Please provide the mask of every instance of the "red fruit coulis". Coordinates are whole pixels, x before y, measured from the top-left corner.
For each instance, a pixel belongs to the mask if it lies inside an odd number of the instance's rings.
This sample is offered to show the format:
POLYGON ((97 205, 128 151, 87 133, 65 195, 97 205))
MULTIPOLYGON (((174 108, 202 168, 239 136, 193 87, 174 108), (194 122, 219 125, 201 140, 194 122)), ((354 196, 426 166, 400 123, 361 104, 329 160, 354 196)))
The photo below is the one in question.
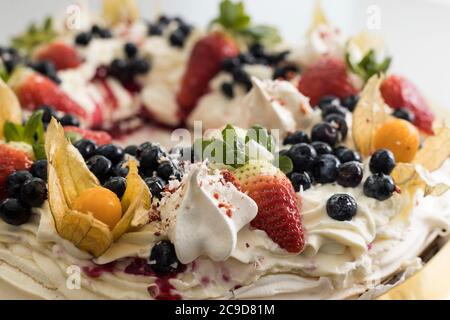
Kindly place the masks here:
POLYGON ((107 273, 113 273, 115 270, 115 262, 113 262, 103 265, 99 265, 95 264, 91 266, 86 266, 82 267, 82 270, 88 277, 93 278, 99 278, 102 274, 107 273))

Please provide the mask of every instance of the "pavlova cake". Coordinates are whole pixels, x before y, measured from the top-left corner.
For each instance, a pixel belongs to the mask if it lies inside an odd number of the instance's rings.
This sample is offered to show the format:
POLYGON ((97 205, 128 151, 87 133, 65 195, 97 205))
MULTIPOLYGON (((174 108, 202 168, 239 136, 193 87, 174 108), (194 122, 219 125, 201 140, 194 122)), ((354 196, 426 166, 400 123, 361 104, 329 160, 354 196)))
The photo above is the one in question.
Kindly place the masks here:
POLYGON ((160 15, 153 23, 141 20, 134 1, 106 0, 100 18, 85 12, 81 29, 74 31, 66 24, 60 27, 50 19, 13 39, 11 47, 1 47, 0 118, 0 278, 28 297, 47 299, 332 299, 375 298, 422 268, 421 254, 438 238, 446 238, 450 222, 450 128, 435 116, 424 97, 409 79, 387 72, 391 61, 377 37, 364 33, 347 39, 327 21, 318 6, 304 42, 294 45, 284 43, 273 27, 253 24, 242 4, 224 0, 220 6, 220 13, 208 29, 196 28, 182 19, 160 15), (155 141, 137 141, 133 134, 155 124, 181 129, 201 126, 201 134, 169 150, 155 141))

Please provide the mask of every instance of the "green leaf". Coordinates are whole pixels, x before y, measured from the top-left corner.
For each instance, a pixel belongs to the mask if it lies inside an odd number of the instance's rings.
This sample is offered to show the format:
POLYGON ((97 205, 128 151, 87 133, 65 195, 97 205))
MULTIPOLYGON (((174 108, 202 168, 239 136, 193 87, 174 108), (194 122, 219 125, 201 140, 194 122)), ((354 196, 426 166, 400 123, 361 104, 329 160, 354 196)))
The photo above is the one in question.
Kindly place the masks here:
POLYGON ((293 170, 293 163, 291 159, 287 156, 286 155, 283 155, 276 157, 274 161, 274 165, 278 165, 279 168, 283 173, 288 174, 292 172, 293 170))
POLYGON ((212 21, 222 25, 226 29, 232 31, 237 32, 248 27, 251 21, 250 16, 246 14, 244 5, 242 2, 234 3, 229 0, 225 0, 220 3, 220 8, 219 17, 212 21))
POLYGON ((52 40, 57 36, 57 32, 53 29, 53 22, 51 17, 47 17, 43 22, 41 26, 35 24, 31 24, 28 28, 26 32, 18 36, 13 38, 11 41, 12 46, 19 50, 22 54, 27 55, 31 54, 34 49, 43 44, 52 40))
POLYGON ((65 132, 65 136, 72 144, 76 142, 77 141, 81 140, 83 137, 80 133, 74 132, 65 132))
POLYGON ((42 118, 43 112, 41 109, 40 111, 34 112, 30 117, 26 123, 24 128, 23 141, 29 144, 34 144, 36 140, 37 141, 41 143, 43 140, 43 127, 42 118))
POLYGON ((270 152, 274 151, 272 149, 275 145, 273 138, 269 133, 267 129, 259 125, 253 125, 247 132, 247 136, 246 134, 245 140, 246 144, 249 140, 254 140, 265 148, 270 152))
POLYGON ((4 125, 4 137, 6 142, 14 141, 19 142, 23 140, 24 130, 23 126, 7 121, 4 125))
POLYGON ((248 38, 248 42, 253 43, 261 43, 267 46, 272 46, 280 42, 282 39, 277 28, 267 25, 253 25, 242 31, 243 36, 248 38))
POLYGON ((8 82, 9 78, 9 74, 6 68, 2 62, 1 61, 0 59, 0 77, 5 83, 8 82))
POLYGON ((46 159, 45 146, 46 145, 41 143, 37 143, 32 145, 34 154, 36 159, 38 160, 42 160, 46 159))
POLYGON ((347 51, 346 56, 346 62, 351 72, 352 72, 359 76, 366 83, 372 76, 376 74, 385 73, 389 68, 392 60, 391 57, 386 57, 382 62, 378 63, 375 51, 372 49, 358 62, 356 63, 352 60, 350 55, 347 51))

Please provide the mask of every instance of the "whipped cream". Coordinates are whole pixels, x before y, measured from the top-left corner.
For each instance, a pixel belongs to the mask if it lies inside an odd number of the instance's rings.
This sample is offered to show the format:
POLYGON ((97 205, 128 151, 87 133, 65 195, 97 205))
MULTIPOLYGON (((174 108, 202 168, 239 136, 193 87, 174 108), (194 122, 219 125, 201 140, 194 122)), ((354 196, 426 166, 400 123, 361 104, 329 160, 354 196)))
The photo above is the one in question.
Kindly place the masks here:
POLYGON ((215 261, 225 261, 236 247, 237 239, 237 233, 257 215, 257 206, 253 200, 238 190, 230 183, 225 182, 220 174, 209 175, 205 164, 197 164, 192 167, 189 173, 183 180, 177 191, 162 200, 160 210, 163 228, 167 228, 168 237, 174 244, 178 259, 185 264, 190 263, 201 256, 206 256, 215 261))
MULTIPOLYGON (((192 128, 195 121, 201 121, 204 129, 210 129, 219 128, 229 123, 233 124, 240 127, 245 128, 249 127, 249 116, 243 105, 243 100, 247 93, 244 87, 240 85, 234 85, 234 98, 226 97, 222 91, 221 85, 226 82, 233 83, 233 77, 229 73, 221 72, 216 77, 211 80, 210 85, 211 91, 203 96, 198 102, 196 107, 187 119, 187 124, 192 128)), ((251 76, 257 77, 259 79, 272 79, 273 69, 264 65, 245 65, 244 70, 251 76)))
POLYGON ((300 45, 294 47, 292 52, 289 56, 288 59, 297 63, 304 67, 308 66, 316 62, 321 57, 325 55, 330 55, 335 57, 344 58, 346 46, 346 39, 337 27, 327 24, 321 24, 310 32, 300 45))

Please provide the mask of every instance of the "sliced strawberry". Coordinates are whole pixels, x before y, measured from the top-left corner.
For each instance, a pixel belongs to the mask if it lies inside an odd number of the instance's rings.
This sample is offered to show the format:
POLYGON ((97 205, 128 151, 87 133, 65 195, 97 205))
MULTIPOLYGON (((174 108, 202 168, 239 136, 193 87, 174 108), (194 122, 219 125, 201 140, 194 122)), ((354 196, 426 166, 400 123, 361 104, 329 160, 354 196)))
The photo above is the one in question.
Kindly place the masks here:
POLYGON ((309 97, 313 106, 317 105, 320 99, 324 96, 329 95, 333 95, 341 98, 345 98, 352 95, 357 94, 358 90, 354 86, 348 73, 345 62, 341 59, 329 56, 325 56, 303 71, 298 87, 298 88, 303 94, 309 97))
POLYGON ((22 151, 5 144, 1 144, 0 147, 0 199, 7 197, 6 190, 6 181, 9 175, 16 171, 23 170, 27 170, 32 166, 32 162, 26 154, 22 151))
POLYGON ((78 127, 70 126, 65 126, 63 130, 67 133, 75 133, 80 134, 83 138, 92 140, 93 141, 98 145, 102 145, 111 143, 112 142, 112 138, 107 132, 101 131, 96 131, 87 129, 83 129, 78 127))
POLYGON ((76 115, 84 119, 87 119, 87 112, 77 103, 68 96, 65 92, 49 79, 39 74, 28 69, 21 69, 14 73, 9 83, 15 92, 22 106, 23 107, 29 110, 34 110, 43 105, 48 105, 53 107, 59 111, 76 115))
POLYGON ((236 170, 235 173, 241 184, 243 191, 247 193, 256 203, 258 207, 258 213, 255 219, 251 222, 251 226, 265 231, 270 238, 282 248, 292 253, 298 253, 303 250, 305 244, 303 227, 301 222, 300 209, 300 205, 291 182, 281 171, 270 164, 260 161, 251 161, 251 162, 236 170))
POLYGON ((45 60, 53 62, 57 70, 63 70, 76 68, 80 65, 82 61, 78 53, 74 47, 61 41, 54 41, 38 49, 34 55, 34 58, 39 61, 45 61, 45 60))
POLYGON ((384 80, 380 88, 384 101, 392 108, 396 109, 401 108, 406 108, 412 112, 415 116, 414 124, 420 129, 429 134, 433 134, 433 128, 432 130, 433 122, 435 117, 427 102, 418 89, 411 81, 401 76, 396 75, 392 75, 384 80))
POLYGON ((227 58, 236 56, 240 53, 236 44, 232 38, 223 33, 217 32, 213 32, 196 43, 192 51, 190 59, 185 73, 182 80, 181 87, 177 97, 178 103, 181 109, 182 116, 186 117, 196 105, 199 98, 205 94, 208 90, 210 80, 220 72, 222 63, 227 58))

